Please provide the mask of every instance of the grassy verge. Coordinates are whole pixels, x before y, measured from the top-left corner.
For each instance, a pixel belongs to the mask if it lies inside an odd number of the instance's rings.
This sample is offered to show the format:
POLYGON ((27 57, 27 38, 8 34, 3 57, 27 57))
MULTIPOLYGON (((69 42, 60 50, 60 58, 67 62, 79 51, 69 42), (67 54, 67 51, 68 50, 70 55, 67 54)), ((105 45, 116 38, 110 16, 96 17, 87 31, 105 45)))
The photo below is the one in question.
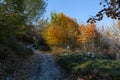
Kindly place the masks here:
POLYGON ((70 79, 68 80, 77 80, 78 76, 79 77, 85 80, 98 80, 96 79, 101 80, 120 80, 120 61, 111 60, 105 59, 99 56, 94 54, 90 54, 88 55, 80 53, 64 53, 59 55, 58 54, 57 60, 60 64, 66 71, 68 74, 69 72, 70 79))

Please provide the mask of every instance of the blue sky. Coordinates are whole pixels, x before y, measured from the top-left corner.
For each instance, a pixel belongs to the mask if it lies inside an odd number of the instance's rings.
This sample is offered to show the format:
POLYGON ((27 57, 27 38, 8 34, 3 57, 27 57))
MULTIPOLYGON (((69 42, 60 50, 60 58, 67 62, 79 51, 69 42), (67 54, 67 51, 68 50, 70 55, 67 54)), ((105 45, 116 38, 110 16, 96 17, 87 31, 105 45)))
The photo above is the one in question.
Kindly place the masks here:
MULTIPOLYGON (((52 11, 54 11, 58 13, 62 12, 66 15, 72 18, 76 18, 79 24, 80 23, 86 23, 86 20, 91 16, 97 15, 96 14, 97 12, 102 9, 102 6, 99 5, 100 0, 48 0, 47 3, 48 1, 48 5, 46 9, 45 17, 48 17, 50 20, 50 15, 52 11)), ((104 18, 102 21, 97 22, 97 25, 104 25, 102 24, 106 25, 108 25, 114 20, 109 19, 105 17, 104 18)))

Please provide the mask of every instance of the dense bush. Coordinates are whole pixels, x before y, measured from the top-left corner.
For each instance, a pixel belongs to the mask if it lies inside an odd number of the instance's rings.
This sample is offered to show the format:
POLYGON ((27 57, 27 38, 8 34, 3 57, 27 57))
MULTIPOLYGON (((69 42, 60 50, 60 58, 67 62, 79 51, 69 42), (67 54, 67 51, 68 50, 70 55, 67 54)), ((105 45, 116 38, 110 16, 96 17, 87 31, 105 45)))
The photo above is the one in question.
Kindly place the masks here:
POLYGON ((34 41, 33 37, 35 33, 34 30, 34 26, 30 25, 27 26, 23 25, 19 27, 19 31, 17 33, 17 40, 21 42, 26 43, 32 44, 34 41), (31 28, 31 26, 32 26, 32 27, 31 28))
POLYGON ((107 28, 108 29, 100 32, 102 36, 101 38, 102 44, 101 42, 101 47, 104 51, 105 49, 107 54, 108 53, 115 54, 112 56, 116 55, 116 59, 120 60, 120 49, 119 51, 120 47, 120 28, 119 30, 118 25, 115 24, 111 25, 111 26, 107 28))
POLYGON ((18 55, 22 57, 24 57, 32 53, 31 51, 29 54, 27 54, 29 50, 28 50, 24 48, 25 46, 24 42, 30 42, 31 39, 27 37, 26 36, 26 40, 22 38, 18 38, 20 39, 17 38, 21 36, 22 35, 17 34, 21 32, 26 33, 23 35, 27 35, 31 37, 33 36, 31 35, 30 35, 26 32, 30 32, 28 33, 33 32, 29 29, 24 29, 26 30, 21 29, 21 27, 17 27, 19 28, 19 30, 14 27, 12 27, 3 23, 0 23, 0 51, 1 57, 0 55, 1 59, 3 58, 7 58, 7 56, 13 54, 18 55), (9 29, 6 29, 7 28, 9 29))
POLYGON ((49 51, 51 49, 49 45, 48 45, 42 37, 39 37, 38 40, 38 46, 41 51, 49 51))

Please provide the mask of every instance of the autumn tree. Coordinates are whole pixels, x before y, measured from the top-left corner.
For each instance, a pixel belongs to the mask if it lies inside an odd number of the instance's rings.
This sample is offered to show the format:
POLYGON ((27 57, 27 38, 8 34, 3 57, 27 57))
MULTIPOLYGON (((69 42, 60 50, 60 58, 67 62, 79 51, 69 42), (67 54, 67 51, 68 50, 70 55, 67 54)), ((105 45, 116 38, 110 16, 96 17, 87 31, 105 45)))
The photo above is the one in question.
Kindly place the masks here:
POLYGON ((96 44, 94 40, 94 39, 96 36, 96 25, 94 24, 89 24, 85 25, 81 24, 78 28, 79 34, 77 37, 77 42, 82 49, 93 49, 94 48, 94 44, 96 44))
POLYGON ((96 28, 95 24, 90 24, 86 25, 80 25, 78 29, 80 34, 79 33, 78 40, 79 41, 83 43, 85 43, 89 41, 89 39, 93 38, 95 36, 95 32, 96 28))
POLYGON ((66 35, 64 30, 60 27, 52 25, 49 25, 49 26, 45 31, 43 35, 44 38, 50 46, 56 46, 54 45, 60 46, 64 45, 67 41, 67 35, 66 35))
POLYGON ((118 20, 118 28, 120 31, 120 20, 118 20))
MULTIPOLYGON (((52 13, 51 16, 50 24, 57 26, 63 29, 65 33, 67 36, 67 38, 69 42, 66 44, 74 44, 75 41, 76 43, 76 38, 78 34, 78 26, 79 26, 75 19, 73 19, 67 16, 62 13, 56 14, 58 13, 52 13)), ((59 35, 58 34, 58 36, 59 36, 59 35)))
POLYGON ((109 17, 113 19, 119 19, 120 15, 120 0, 101 0, 100 5, 104 6, 103 7, 103 9, 98 12, 99 13, 95 15, 97 16, 94 16, 90 18, 89 18, 87 22, 93 22, 91 23, 102 20, 103 18, 104 13, 107 17, 109 17))

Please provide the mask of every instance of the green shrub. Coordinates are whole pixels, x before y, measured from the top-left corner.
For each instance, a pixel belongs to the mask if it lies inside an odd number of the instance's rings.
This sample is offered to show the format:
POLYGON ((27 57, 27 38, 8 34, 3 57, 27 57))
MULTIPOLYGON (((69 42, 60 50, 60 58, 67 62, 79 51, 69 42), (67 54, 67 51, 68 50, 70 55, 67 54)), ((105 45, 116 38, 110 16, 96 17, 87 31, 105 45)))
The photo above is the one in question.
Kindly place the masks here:
POLYGON ((89 55, 78 53, 80 54, 76 53, 63 53, 65 54, 60 54, 57 59, 57 60, 60 64, 66 71, 67 73, 71 73, 68 75, 71 75, 71 79, 69 80, 73 80, 77 78, 78 76, 84 78, 86 80, 93 80, 100 79, 104 80, 102 79, 106 80, 110 79, 111 80, 111 79, 114 80, 119 80, 120 74, 119 76, 120 72, 120 61, 111 60, 105 59, 99 56, 94 54, 89 54, 89 55))

